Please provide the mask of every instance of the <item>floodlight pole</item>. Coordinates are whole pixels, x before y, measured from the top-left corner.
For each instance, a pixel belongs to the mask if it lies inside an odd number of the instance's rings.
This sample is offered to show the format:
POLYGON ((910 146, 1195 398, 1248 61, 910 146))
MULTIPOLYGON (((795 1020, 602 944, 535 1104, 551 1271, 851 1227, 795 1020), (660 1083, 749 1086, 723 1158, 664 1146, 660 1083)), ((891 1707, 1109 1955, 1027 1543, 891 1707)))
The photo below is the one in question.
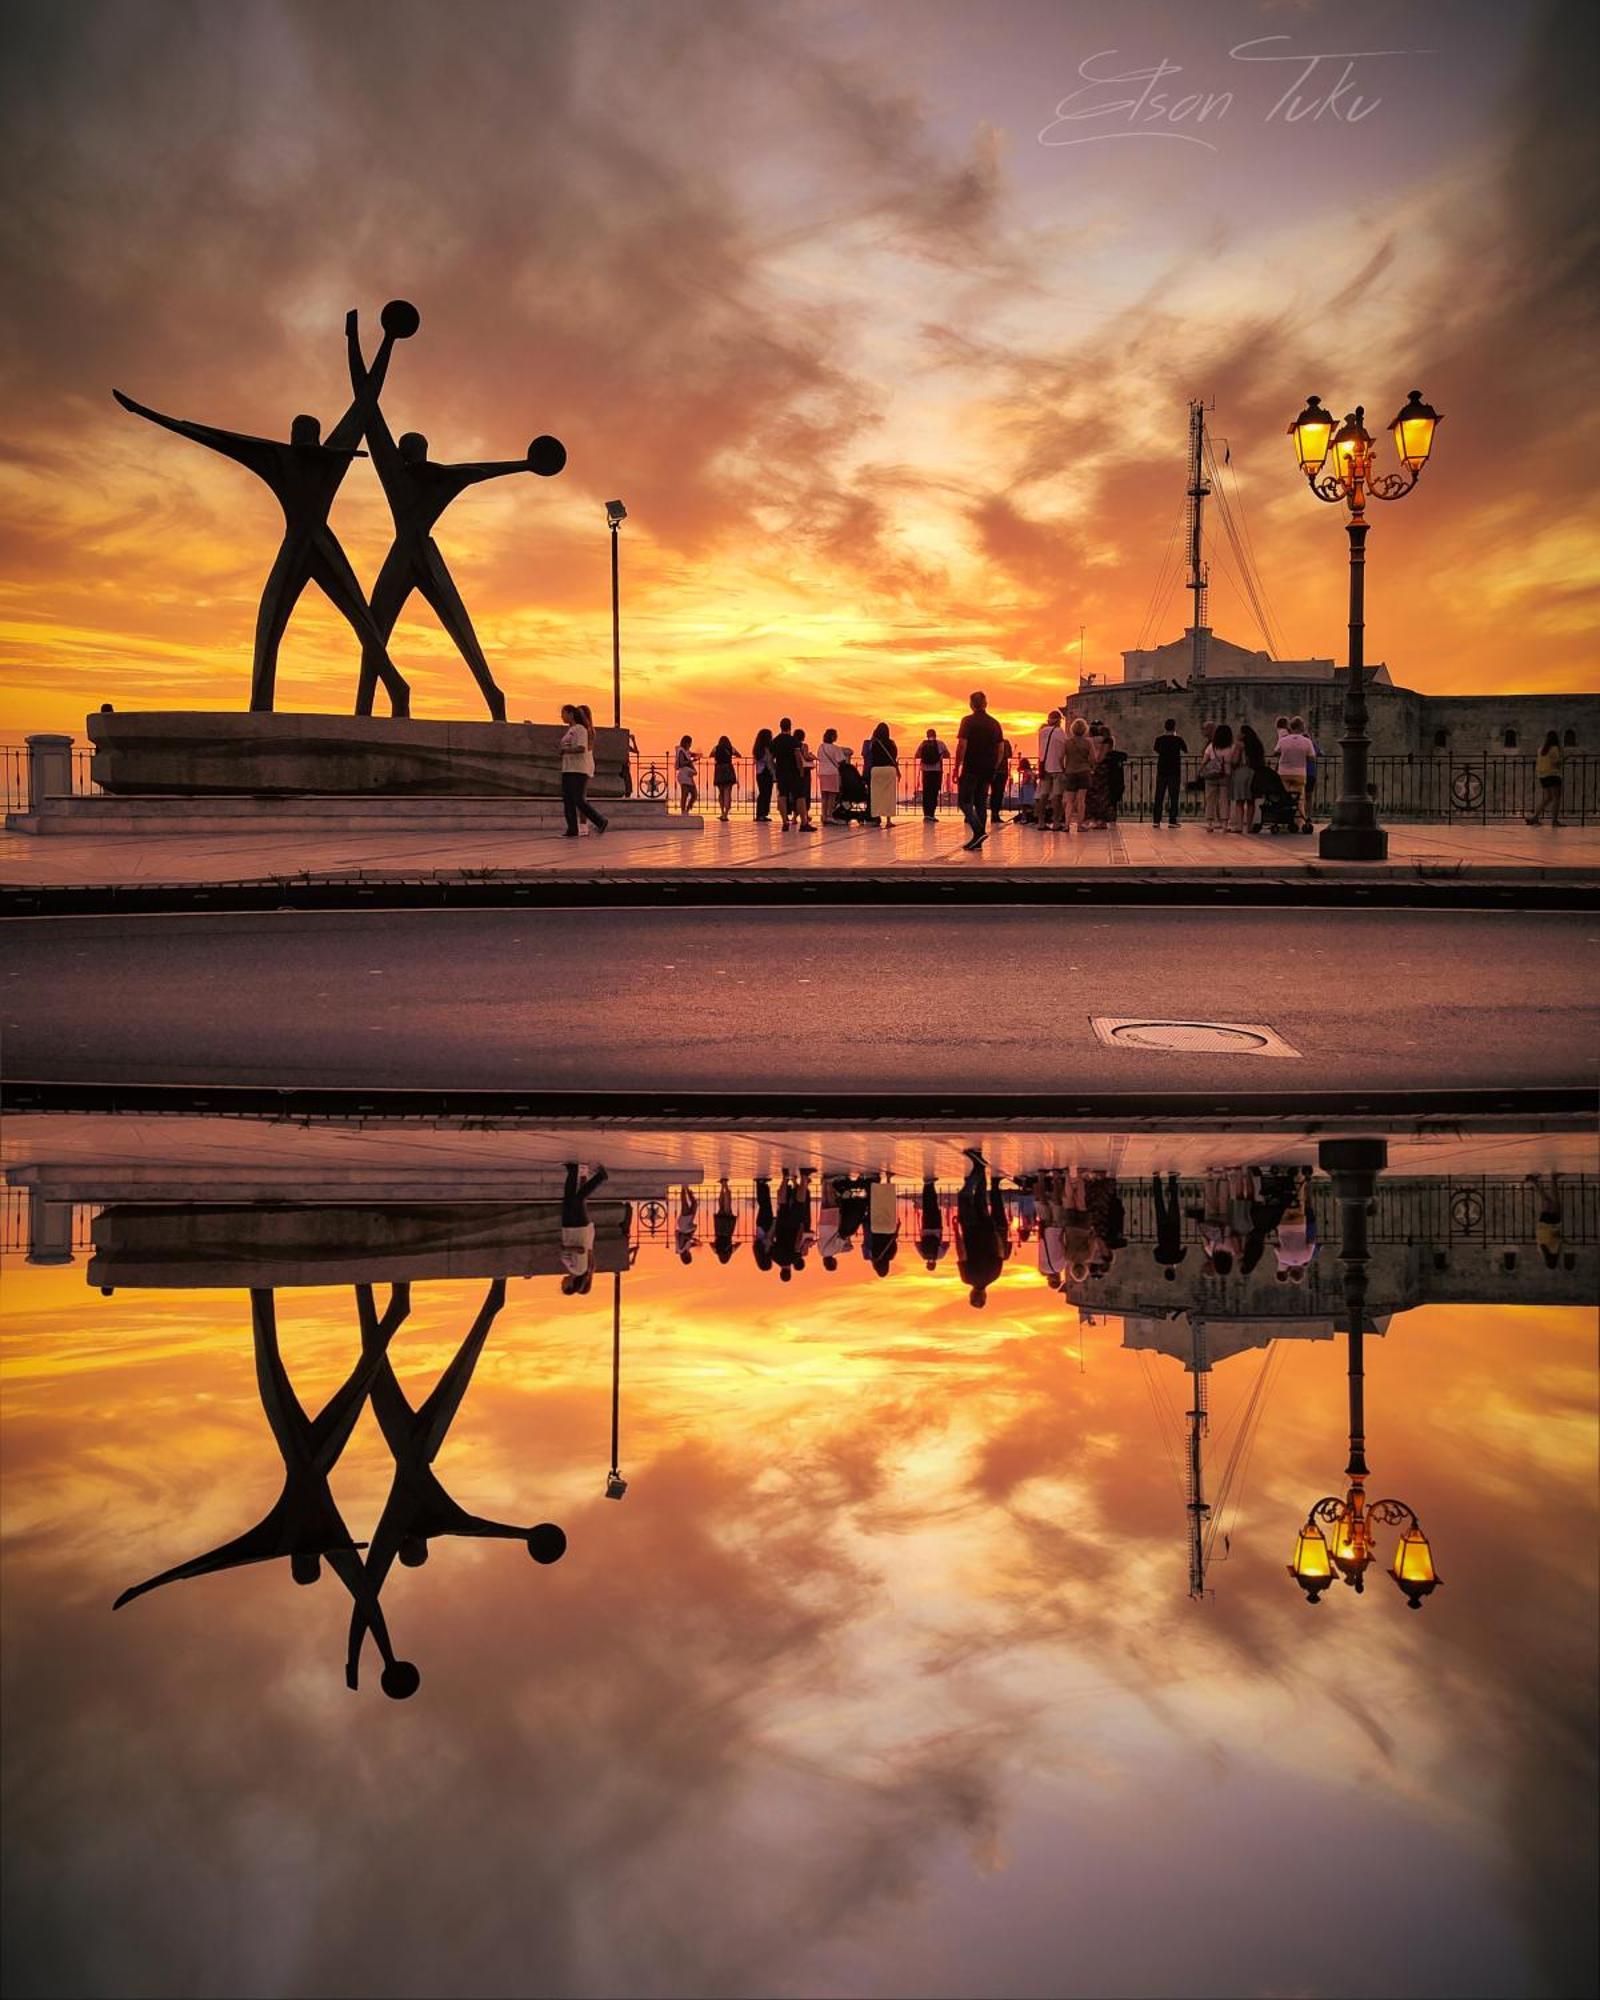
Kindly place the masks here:
POLYGON ((611 544, 611 584, 613 659, 613 725, 619 729, 622 724, 620 651, 619 538, 620 522, 612 518, 609 523, 611 544))

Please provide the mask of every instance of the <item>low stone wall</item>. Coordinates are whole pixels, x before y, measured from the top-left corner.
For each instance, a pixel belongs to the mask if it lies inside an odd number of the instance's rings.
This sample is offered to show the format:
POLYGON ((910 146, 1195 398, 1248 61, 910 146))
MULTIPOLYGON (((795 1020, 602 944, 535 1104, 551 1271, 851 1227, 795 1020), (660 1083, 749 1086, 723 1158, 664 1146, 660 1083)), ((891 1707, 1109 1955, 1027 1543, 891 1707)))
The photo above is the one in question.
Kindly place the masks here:
MULTIPOLYGON (((461 722, 288 713, 102 712, 87 717, 87 732, 94 747, 92 778, 110 796, 384 796, 554 797, 560 793, 560 724, 461 722)), ((605 727, 596 731, 596 773, 589 790, 596 799, 627 796, 629 732, 605 727)))

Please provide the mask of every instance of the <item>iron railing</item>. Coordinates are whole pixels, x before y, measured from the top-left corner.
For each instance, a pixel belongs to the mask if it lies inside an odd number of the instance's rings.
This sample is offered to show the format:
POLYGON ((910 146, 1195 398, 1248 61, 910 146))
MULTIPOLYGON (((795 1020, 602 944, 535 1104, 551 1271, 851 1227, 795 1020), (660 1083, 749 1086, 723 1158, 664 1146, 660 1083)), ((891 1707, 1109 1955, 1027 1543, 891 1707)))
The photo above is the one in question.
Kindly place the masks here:
MULTIPOLYGON (((1380 815, 1391 820, 1467 824, 1523 818, 1534 812, 1542 796, 1533 755, 1491 753, 1475 756, 1439 755, 1380 755, 1369 759, 1369 776, 1380 815)), ((1561 815, 1573 824, 1600 823, 1600 756, 1568 749, 1564 755, 1561 815)), ((639 754, 632 763, 633 794, 678 805, 676 750, 639 754)), ((1124 793, 1117 815, 1123 820, 1149 817, 1154 797, 1158 762, 1153 755, 1130 756, 1123 767, 1124 793)), ((742 819, 754 813, 757 791, 753 759, 743 754, 734 760, 735 784, 729 811, 742 819)), ((1337 752, 1321 759, 1311 802, 1313 818, 1326 818, 1340 786, 1337 752)), ((901 765, 896 812, 909 816, 922 810, 921 772, 908 752, 901 765)), ((711 754, 695 751, 698 810, 710 815, 719 811, 711 754)), ((1184 761, 1184 786, 1180 793, 1180 816, 1197 820, 1203 814, 1203 791, 1188 789, 1198 778, 1199 758, 1193 755, 1184 761)), ((1022 802, 1014 769, 1006 791, 1004 811, 1014 812, 1022 802)), ((957 799, 946 767, 939 809, 953 810, 957 799)), ((812 773, 813 811, 818 787, 812 773)))
MULTIPOLYGON (((1522 819, 1536 810, 1542 795, 1532 754, 1492 753, 1470 756, 1440 754, 1379 755, 1369 759, 1369 774, 1380 816, 1392 820, 1449 825, 1522 819)), ((1600 755, 1569 749, 1563 758, 1562 819, 1576 825, 1600 824, 1600 755)), ((635 750, 629 756, 633 796, 678 804, 674 749, 652 753, 635 750)), ((1128 757, 1119 817, 1125 820, 1149 816, 1158 769, 1154 755, 1128 757)), ((21 745, 0 745, 0 792, 6 812, 28 806, 28 751, 21 745)), ((730 810, 742 819, 754 814, 757 788, 753 759, 743 754, 735 759, 736 782, 730 810)), ((1324 818, 1338 792, 1339 764, 1336 750, 1321 761, 1312 801, 1312 818, 1324 818)), ((921 774, 909 751, 901 769, 896 811, 909 816, 922 810, 921 774)), ((694 752, 700 810, 712 816, 718 811, 711 753, 694 752)), ((78 746, 72 753, 74 795, 83 796, 99 791, 91 776, 92 750, 78 746)), ((1198 775, 1198 758, 1186 761, 1179 814, 1198 819, 1203 812, 1203 794, 1186 788, 1198 775)), ((946 769, 939 810, 953 811, 957 802, 946 769)), ((1014 772, 1006 793, 1006 812, 1015 812, 1021 802, 1014 772)), ((813 772, 813 811, 818 793, 813 772)))
MULTIPOLYGON (((1379 1183, 1368 1236, 1373 1245, 1411 1246, 1438 1254, 1464 1245, 1522 1248, 1535 1242, 1545 1191, 1536 1183, 1519 1177, 1471 1175, 1398 1179, 1379 1183)), ((631 1204, 630 1241, 634 1260, 642 1252, 712 1251, 721 1190, 718 1181, 708 1179, 692 1187, 686 1203, 679 1188, 631 1204)), ((1560 1176, 1561 1232, 1568 1248, 1584 1248, 1600 1241, 1600 1175, 1560 1176)), ((1122 1202, 1122 1233, 1130 1246, 1148 1246, 1157 1237, 1155 1197, 1150 1177, 1089 1177, 1122 1202)), ((30 1244, 30 1191, 19 1186, 0 1189, 0 1249, 11 1255, 25 1254, 30 1244)), ((757 1228, 759 1199, 754 1181, 743 1176, 729 1183, 733 1244, 749 1245, 757 1228)), ((900 1234, 909 1242, 922 1228, 922 1181, 906 1176, 895 1182, 900 1234)), ((1184 1176, 1177 1187, 1185 1243, 1198 1241, 1192 1215, 1205 1207, 1206 1183, 1201 1177, 1184 1176)), ((75 1202, 71 1238, 73 1255, 85 1256, 93 1249, 92 1228, 98 1205, 75 1202)), ((1335 1205, 1326 1179, 1314 1175, 1310 1200, 1326 1234, 1336 1228, 1335 1205)), ((959 1182, 946 1176, 935 1183, 946 1233, 953 1227, 959 1182)), ((814 1230, 820 1219, 823 1178, 815 1173, 809 1178, 810 1221, 814 1230)), ((1007 1193, 1014 1228, 1023 1218, 1018 1196, 1007 1193)), ((781 1197, 781 1177, 775 1172, 768 1185, 775 1208, 781 1197)))

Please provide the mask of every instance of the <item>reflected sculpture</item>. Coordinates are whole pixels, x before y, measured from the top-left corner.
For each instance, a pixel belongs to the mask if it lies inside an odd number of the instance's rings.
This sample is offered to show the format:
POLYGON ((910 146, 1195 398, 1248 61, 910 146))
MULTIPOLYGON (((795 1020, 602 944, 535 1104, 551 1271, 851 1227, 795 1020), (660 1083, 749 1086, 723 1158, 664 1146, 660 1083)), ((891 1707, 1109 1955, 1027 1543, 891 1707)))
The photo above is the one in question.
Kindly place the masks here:
POLYGON ((324 1558, 350 1593, 373 1632, 386 1661, 385 1691, 398 1696, 414 1691, 414 1669, 395 1661, 375 1592, 332 1495, 329 1478, 350 1437, 386 1355, 388 1341, 404 1316, 403 1310, 363 1322, 361 1349, 357 1365, 314 1420, 307 1416, 290 1383, 278 1346, 274 1297, 270 1290, 250 1291, 257 1384, 263 1409, 284 1464, 281 1496, 258 1525, 237 1538, 128 1589, 115 1600, 114 1610, 166 1584, 287 1557, 294 1581, 302 1586, 318 1582, 324 1558))
POLYGON ((428 438, 417 432, 405 432, 396 443, 378 402, 389 353, 388 325, 393 306, 385 309, 386 340, 370 370, 363 361, 356 313, 346 321, 349 370, 357 405, 364 411, 365 435, 393 517, 394 538, 380 570, 371 599, 371 620, 376 632, 364 649, 356 702, 357 715, 371 714, 376 686, 384 674, 387 643, 406 601, 414 590, 425 599, 464 658, 495 722, 506 721, 505 696, 494 680, 465 607, 431 532, 448 505, 469 485, 524 471, 551 478, 564 468, 567 452, 556 438, 540 435, 529 445, 525 458, 506 461, 441 464, 428 459, 428 438))
POLYGON ((261 597, 254 642, 250 711, 269 712, 273 709, 278 653, 290 616, 307 583, 316 582, 356 632, 375 677, 382 680, 396 717, 409 714, 409 689, 388 658, 385 635, 379 631, 358 580, 328 521, 333 502, 354 459, 362 454, 357 445, 372 416, 394 341, 414 335, 420 322, 414 306, 395 300, 383 309, 384 343, 364 384, 325 442, 316 416, 301 414, 292 420, 288 442, 242 434, 163 415, 114 390, 115 399, 127 410, 216 451, 250 469, 269 486, 284 513, 284 535, 261 597))
MULTIPOLYGON (((406 1567, 421 1567, 428 1559, 430 1541, 444 1535, 523 1540, 532 1559, 544 1565, 559 1560, 566 1550, 565 1532, 551 1522, 525 1527, 493 1521, 467 1512, 447 1493, 432 1468, 472 1379, 473 1372, 507 1293, 503 1279, 492 1282, 471 1328, 430 1394, 414 1409, 406 1398, 384 1348, 371 1384, 370 1400, 395 1466, 394 1479, 364 1565, 365 1588, 352 1608, 346 1670, 347 1686, 357 1688, 360 1655, 369 1629, 384 1648, 379 1597, 397 1556, 406 1567)), ((375 1329, 408 1311, 409 1286, 393 1286, 388 1314, 378 1319, 371 1286, 357 1286, 357 1300, 364 1341, 376 1337, 375 1329)), ((384 1692, 396 1692, 389 1684, 396 1669, 385 1651, 384 1692)), ((420 1683, 420 1672, 403 1662, 410 1694, 420 1683)))

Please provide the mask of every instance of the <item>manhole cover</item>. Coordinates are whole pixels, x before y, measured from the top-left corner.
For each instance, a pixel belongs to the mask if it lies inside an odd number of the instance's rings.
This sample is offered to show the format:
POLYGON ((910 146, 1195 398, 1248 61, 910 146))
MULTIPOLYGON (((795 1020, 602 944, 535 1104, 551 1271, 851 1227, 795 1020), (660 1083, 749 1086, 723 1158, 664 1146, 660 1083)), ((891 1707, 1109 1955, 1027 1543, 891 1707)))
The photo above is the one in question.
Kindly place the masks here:
POLYGON ((1271 1028, 1263 1024, 1114 1017, 1090 1017, 1099 1041, 1111 1047, 1186 1053, 1229 1054, 1298 1059, 1299 1053, 1271 1028))

